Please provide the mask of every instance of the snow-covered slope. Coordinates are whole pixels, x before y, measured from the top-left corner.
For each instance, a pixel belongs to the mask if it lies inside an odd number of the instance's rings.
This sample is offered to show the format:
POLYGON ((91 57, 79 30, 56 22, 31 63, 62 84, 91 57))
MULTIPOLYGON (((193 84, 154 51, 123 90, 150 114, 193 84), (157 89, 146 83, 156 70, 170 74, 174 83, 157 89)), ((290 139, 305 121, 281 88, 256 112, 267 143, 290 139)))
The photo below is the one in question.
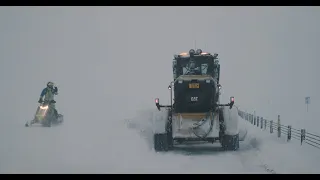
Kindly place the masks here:
POLYGON ((181 145, 171 152, 163 153, 155 153, 152 148, 153 114, 156 110, 139 111, 135 117, 124 120, 112 121, 112 125, 106 121, 101 121, 97 124, 79 120, 78 124, 67 120, 63 125, 49 128, 35 127, 27 128, 13 121, 5 126, 1 125, 0 138, 0 173, 319 173, 318 152, 306 146, 301 146, 294 142, 287 143, 282 139, 278 139, 275 135, 271 135, 249 124, 245 120, 240 120, 241 127, 248 129, 248 135, 245 141, 240 144, 240 150, 236 152, 222 152, 219 144, 181 145))
MULTIPOLYGON (((319 150, 305 145, 301 147, 298 141, 292 140, 291 142, 287 142, 285 137, 278 139, 275 134, 270 134, 256 127, 239 117, 240 130, 246 129, 248 133, 244 142, 241 142, 239 152, 221 152, 219 148, 219 144, 212 144, 184 146, 178 146, 174 152, 165 153, 168 154, 177 156, 184 155, 194 160, 187 165, 181 162, 181 165, 187 167, 200 167, 193 171, 195 172, 224 173, 302 173, 319 173, 320 169, 318 168, 320 164, 317 160, 320 155, 319 150), (203 169, 199 170, 201 166, 203 169)), ((153 125, 152 117, 153 111, 148 111, 142 112, 135 118, 127 120, 129 127, 138 130, 142 138, 144 138, 149 146, 150 151, 152 151, 152 132, 150 127, 153 125), (148 121, 145 117, 150 117, 148 121)), ((189 173, 190 169, 183 169, 183 173, 189 173)))
POLYGON ((276 173, 320 173, 320 163, 318 159, 320 158, 320 150, 309 145, 305 144, 301 146, 299 140, 293 139, 287 143, 287 137, 284 135, 280 138, 277 137, 277 133, 270 134, 268 130, 264 130, 257 127, 242 119, 242 125, 248 129, 247 141, 251 141, 251 142, 256 148, 256 152, 258 155, 269 168, 275 170, 276 173))
POLYGON ((202 153, 198 152, 197 148, 193 146, 179 149, 175 152, 163 153, 155 153, 152 149, 152 125, 150 119, 153 115, 153 111, 147 111, 144 113, 138 113, 136 117, 129 120, 107 121, 101 121, 96 123, 90 123, 80 120, 76 123, 72 120, 65 119, 64 125, 49 128, 35 127, 27 128, 13 121, 5 126, 1 126, 0 137, 1 148, 0 151, 0 172, 3 173, 255 173, 253 172, 265 173, 264 169, 258 166, 259 162, 254 158, 250 158, 250 144, 244 145, 239 155, 236 153, 226 153, 220 152, 220 146, 206 145, 199 149, 202 153))
POLYGON ((202 50, 218 54, 221 59, 221 80, 225 96, 223 102, 227 102, 231 93, 245 107, 255 107, 258 114, 269 116, 273 118, 280 114, 284 124, 310 129, 302 124, 308 123, 315 127, 316 115, 302 120, 304 108, 303 99, 306 94, 313 98, 308 112, 316 114, 318 108, 314 102, 318 102, 316 95, 320 86, 317 85, 318 61, 314 61, 318 56, 319 38, 318 11, 314 9, 263 9, 211 8, 162 8, 74 7, 1 7, 0 16, 0 79, 1 87, 0 100, 0 173, 268 173, 277 172, 301 173, 319 172, 317 162, 319 151, 308 146, 301 146, 293 141, 288 143, 241 121, 243 126, 249 129, 248 139, 241 143, 239 152, 221 152, 219 144, 211 144, 183 147, 177 147, 174 152, 156 153, 152 150, 152 129, 157 130, 151 120, 155 112, 155 108, 134 114, 138 108, 147 108, 153 105, 153 97, 159 97, 163 103, 169 102, 166 88, 172 79, 172 54, 187 51, 194 46, 194 40, 202 50), (40 93, 48 81, 54 81, 59 88, 59 95, 56 100, 58 111, 64 115, 65 123, 61 126, 46 128, 37 127, 25 128, 24 123, 31 118, 36 108, 40 93), (182 28, 176 23, 185 24, 192 22, 203 24, 203 28, 182 28), (293 124, 297 121, 304 126, 293 124), (272 100, 271 104, 263 103, 272 100))

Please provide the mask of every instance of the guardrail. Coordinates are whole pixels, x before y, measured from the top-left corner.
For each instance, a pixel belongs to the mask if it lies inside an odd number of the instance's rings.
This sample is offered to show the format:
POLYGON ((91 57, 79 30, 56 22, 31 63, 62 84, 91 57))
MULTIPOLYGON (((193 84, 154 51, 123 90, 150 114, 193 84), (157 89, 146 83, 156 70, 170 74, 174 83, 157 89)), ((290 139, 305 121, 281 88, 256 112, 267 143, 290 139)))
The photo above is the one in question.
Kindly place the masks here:
POLYGON ((280 115, 278 115, 278 118, 276 122, 272 120, 267 120, 260 116, 255 116, 252 114, 239 110, 239 116, 243 119, 249 122, 255 126, 262 129, 267 130, 271 133, 277 132, 277 136, 280 138, 282 134, 286 135, 287 137, 287 141, 290 141, 291 139, 295 139, 300 141, 302 146, 304 143, 320 149, 320 135, 313 134, 305 131, 307 130, 305 129, 296 129, 294 128, 290 125, 286 126, 281 124, 280 119, 280 115))

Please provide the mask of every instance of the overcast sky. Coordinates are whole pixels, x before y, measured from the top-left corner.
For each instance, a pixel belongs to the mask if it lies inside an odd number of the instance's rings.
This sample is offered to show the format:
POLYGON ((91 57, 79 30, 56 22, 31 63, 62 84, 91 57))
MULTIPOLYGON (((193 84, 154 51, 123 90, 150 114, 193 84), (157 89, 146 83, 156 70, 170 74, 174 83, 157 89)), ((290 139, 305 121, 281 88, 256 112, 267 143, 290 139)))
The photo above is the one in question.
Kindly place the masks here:
POLYGON ((173 55, 194 48, 196 39, 198 49, 219 54, 221 65, 221 83, 223 87, 223 100, 227 101, 230 96, 235 96, 237 105, 246 110, 255 110, 260 114, 274 118, 279 113, 286 118, 300 118, 305 112, 304 96, 311 96, 310 114, 315 113, 320 106, 316 103, 320 98, 317 93, 320 89, 320 74, 317 70, 320 64, 318 57, 320 42, 320 12, 318 7, 149 7, 77 7, 0 7, 0 72, 1 92, 0 97, 1 119, 23 122, 34 115, 41 90, 46 86, 47 81, 54 81, 59 88, 60 93, 57 99, 57 108, 70 119, 85 118, 97 119, 110 112, 119 113, 120 117, 129 116, 137 110, 154 108, 154 97, 160 97, 160 102, 170 102, 167 87, 172 78, 172 63, 173 55))

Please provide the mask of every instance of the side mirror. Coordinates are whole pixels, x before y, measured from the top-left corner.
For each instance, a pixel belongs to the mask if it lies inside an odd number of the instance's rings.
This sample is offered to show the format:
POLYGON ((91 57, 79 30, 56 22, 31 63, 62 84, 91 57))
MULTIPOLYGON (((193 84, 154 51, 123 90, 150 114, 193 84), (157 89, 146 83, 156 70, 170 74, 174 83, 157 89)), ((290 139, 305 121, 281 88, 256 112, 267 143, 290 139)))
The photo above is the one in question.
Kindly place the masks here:
POLYGON ((156 105, 158 110, 160 111, 160 109, 159 98, 157 98, 155 99, 155 103, 156 105))
POLYGON ((234 97, 230 97, 230 104, 229 102, 230 109, 233 107, 234 103, 234 97))

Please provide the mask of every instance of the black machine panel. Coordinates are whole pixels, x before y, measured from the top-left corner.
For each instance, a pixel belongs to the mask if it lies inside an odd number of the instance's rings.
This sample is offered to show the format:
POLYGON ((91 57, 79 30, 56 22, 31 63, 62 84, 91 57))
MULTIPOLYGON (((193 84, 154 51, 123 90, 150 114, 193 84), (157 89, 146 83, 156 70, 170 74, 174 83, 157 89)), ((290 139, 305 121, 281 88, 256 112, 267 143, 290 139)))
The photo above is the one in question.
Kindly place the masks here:
POLYGON ((209 84, 206 80, 185 80, 181 83, 179 83, 179 80, 175 82, 174 87, 174 98, 175 102, 174 104, 175 112, 180 113, 193 113, 208 112, 211 108, 213 104, 216 100, 215 101, 216 87, 215 82, 211 79, 209 84))

